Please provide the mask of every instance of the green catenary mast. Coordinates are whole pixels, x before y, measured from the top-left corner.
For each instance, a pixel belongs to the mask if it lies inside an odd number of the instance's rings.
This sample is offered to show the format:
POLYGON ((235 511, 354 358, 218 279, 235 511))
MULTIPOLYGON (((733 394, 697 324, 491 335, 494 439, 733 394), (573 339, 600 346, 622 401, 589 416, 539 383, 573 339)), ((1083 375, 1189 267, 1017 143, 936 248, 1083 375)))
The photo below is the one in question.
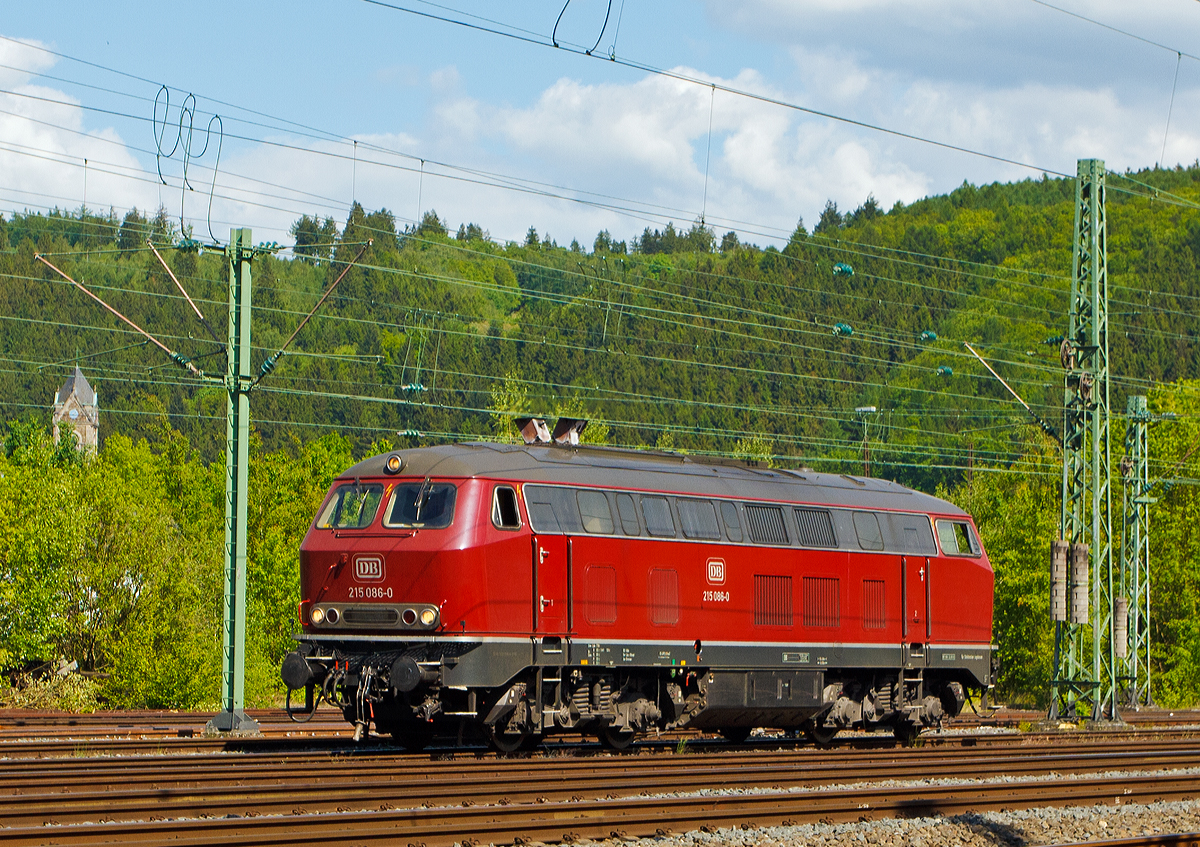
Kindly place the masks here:
POLYGON ((225 560, 223 585, 222 668, 222 711, 211 719, 207 727, 211 730, 257 732, 258 723, 244 713, 244 663, 246 631, 247 503, 248 490, 249 392, 252 386, 251 363, 251 265, 254 253, 250 228, 232 229, 226 253, 229 275, 229 313, 225 386, 227 391, 225 525, 225 560))
POLYGON ((1108 302, 1104 161, 1090 159, 1078 161, 1069 328, 1062 347, 1062 362, 1065 369, 1062 500, 1059 541, 1054 545, 1052 581, 1057 587, 1059 602, 1052 601, 1055 635, 1049 718, 1072 717, 1089 707, 1091 719, 1117 718, 1114 644, 1111 635, 1113 600, 1113 563, 1110 480, 1108 302), (1069 585, 1069 597, 1062 597, 1069 585))

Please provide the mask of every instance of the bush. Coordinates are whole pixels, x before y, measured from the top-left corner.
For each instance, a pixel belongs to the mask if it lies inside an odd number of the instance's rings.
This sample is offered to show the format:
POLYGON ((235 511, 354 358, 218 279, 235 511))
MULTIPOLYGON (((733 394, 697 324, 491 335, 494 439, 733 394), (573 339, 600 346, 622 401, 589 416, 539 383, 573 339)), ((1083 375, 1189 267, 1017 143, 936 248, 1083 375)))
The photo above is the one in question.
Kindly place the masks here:
POLYGON ((63 673, 43 670, 39 672, 28 672, 15 674, 11 686, 6 690, 0 690, 0 705, 9 708, 15 708, 77 712, 92 712, 97 709, 99 700, 99 683, 76 672, 63 673))

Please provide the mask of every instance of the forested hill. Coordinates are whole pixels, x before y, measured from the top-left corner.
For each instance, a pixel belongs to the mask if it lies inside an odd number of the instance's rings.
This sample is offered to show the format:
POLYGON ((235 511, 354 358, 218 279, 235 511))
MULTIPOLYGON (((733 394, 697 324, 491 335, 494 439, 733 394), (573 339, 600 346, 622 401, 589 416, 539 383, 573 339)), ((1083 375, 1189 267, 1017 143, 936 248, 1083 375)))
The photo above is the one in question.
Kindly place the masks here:
MULTIPOLYGON (((418 443, 497 433, 500 413, 577 414, 594 420, 592 436, 616 444, 744 454, 841 471, 861 469, 864 423, 871 445, 872 472, 926 488, 959 480, 969 467, 1012 465, 1039 436, 1027 415, 962 345, 971 342, 1045 419, 1058 422, 1063 377, 1056 338, 1066 332, 1075 182, 1047 178, 957 190, 884 212, 871 198, 845 215, 830 204, 810 232, 801 222, 784 249, 762 249, 695 224, 649 230, 624 242, 603 231, 589 248, 542 240, 532 228, 523 244, 496 244, 477 223, 450 229, 431 211, 418 228, 397 233, 391 214, 353 209, 346 223, 303 217, 294 227, 300 258, 260 258, 254 263, 254 367, 279 346, 366 240, 373 243, 251 400, 256 425, 268 448, 335 429, 361 450, 380 438, 418 443)), ((211 460, 222 455, 224 395, 220 386, 201 384, 34 258, 38 252, 209 372, 223 371, 222 349, 190 311, 145 241, 172 248, 180 238, 168 217, 98 215, 86 212, 0 218, 0 414, 46 421, 54 393, 78 360, 100 396, 103 437, 116 430, 135 437, 155 431, 163 415, 211 460)), ((1109 177, 1108 212, 1113 409, 1124 410, 1124 394, 1200 374, 1195 308, 1200 292, 1200 165, 1109 177)), ((170 249, 163 254, 223 339, 226 323, 226 273, 219 253, 170 249)))
MULTIPOLYGON (((782 464, 861 473, 864 427, 870 440, 871 472, 946 495, 975 515, 996 577, 994 633, 1002 666, 997 693, 1011 702, 1045 706, 1053 645, 1046 555, 1058 528, 1062 458, 1057 446, 963 346, 968 341, 1053 425, 1061 421, 1062 379, 1058 340, 1066 330, 1074 209, 1073 181, 1045 180, 972 187, 884 212, 870 199, 845 215, 830 204, 810 233, 801 223, 783 249, 762 249, 696 224, 645 231, 633 239, 600 232, 589 249, 560 246, 530 230, 523 244, 495 244, 477 223, 450 229, 432 211, 416 229, 397 233, 391 214, 353 209, 346 223, 303 217, 295 223, 295 258, 259 257, 253 269, 255 369, 279 347, 368 240, 372 244, 250 400, 257 433, 249 475, 247 697, 253 706, 280 702, 279 660, 291 647, 299 585, 295 553, 331 479, 365 453, 397 444, 512 435, 513 414, 587 416, 586 440, 741 455, 782 464)), ((152 219, 64 213, 0 219, 0 414, 8 422, 0 455, 0 673, 17 680, 0 704, 211 707, 219 693, 225 390, 186 372, 38 260, 40 254, 206 371, 222 374, 225 347, 193 313, 145 242, 153 239, 218 336, 227 328, 227 272, 220 254, 183 249, 165 211, 152 219), (52 398, 77 361, 99 393, 103 441, 94 457, 51 443, 47 429, 52 398), (75 660, 93 678, 45 676, 51 686, 78 685, 40 701, 36 670, 75 660)), ((1200 702, 1200 432, 1196 305, 1200 302, 1200 164, 1184 170, 1109 175, 1108 211, 1114 530, 1120 519, 1124 396, 1145 392, 1152 410, 1176 416, 1150 430, 1153 693, 1157 703, 1179 707, 1200 702)))

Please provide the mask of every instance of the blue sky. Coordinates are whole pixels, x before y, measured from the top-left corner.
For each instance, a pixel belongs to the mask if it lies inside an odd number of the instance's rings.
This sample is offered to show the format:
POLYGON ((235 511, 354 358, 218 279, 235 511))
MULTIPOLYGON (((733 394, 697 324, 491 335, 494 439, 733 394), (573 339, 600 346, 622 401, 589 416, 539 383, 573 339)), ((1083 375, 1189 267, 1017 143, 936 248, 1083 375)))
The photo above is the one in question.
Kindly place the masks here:
MULTIPOLYGON (((530 224, 565 245, 574 237, 588 245, 602 227, 621 239, 670 220, 686 225, 703 213, 713 227, 764 245, 785 238, 800 217, 813 224, 827 198, 852 209, 872 193, 885 207, 971 182, 1018 179, 1039 172, 909 141, 598 60, 471 30, 356 1, 173 4, 53 2, 7 7, 0 34, 143 78, 132 79, 0 40, 0 144, 0 210, 78 207, 84 198, 84 157, 90 208, 166 207, 205 235, 216 144, 188 165, 194 191, 181 192, 182 156, 161 162, 166 186, 157 183, 152 115, 159 84, 171 86, 172 121, 186 92, 197 95, 196 153, 210 112, 221 113, 226 129, 211 216, 217 237, 233 224, 254 226, 256 238, 285 241, 288 224, 304 212, 344 218, 352 196, 369 208, 388 207, 403 222, 433 208, 452 225, 476 221, 499 240, 520 239, 530 224), (316 139, 280 121, 298 122, 322 131, 316 139)), ((740 4, 614 1, 597 53, 617 57, 1058 171, 1073 172, 1076 158, 1099 156, 1115 169, 1195 161, 1200 151, 1200 62, 1171 51, 1200 52, 1200 4, 1194 0, 1055 2, 1060 6, 1164 45, 1158 47, 1093 25, 1031 0, 907 0, 749 0, 740 4), (1177 66, 1170 132, 1164 137, 1177 66)), ((400 5, 466 20, 477 14, 548 39, 562 2, 395 1, 400 5)), ((592 47, 604 21, 608 0, 571 0, 559 26, 559 41, 592 47)))

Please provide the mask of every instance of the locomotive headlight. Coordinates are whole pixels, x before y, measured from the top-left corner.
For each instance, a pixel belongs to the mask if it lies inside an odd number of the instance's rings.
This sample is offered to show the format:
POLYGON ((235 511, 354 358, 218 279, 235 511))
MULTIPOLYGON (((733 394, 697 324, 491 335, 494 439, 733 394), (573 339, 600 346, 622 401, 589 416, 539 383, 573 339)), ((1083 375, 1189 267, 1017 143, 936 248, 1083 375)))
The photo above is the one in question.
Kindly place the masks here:
POLYGON ((401 470, 403 463, 402 457, 397 454, 390 454, 385 461, 385 471, 389 474, 396 474, 401 470))
POLYGON ((310 616, 311 622, 315 625, 319 625, 323 623, 325 618, 325 613, 323 609, 319 607, 314 607, 311 611, 310 616))
POLYGON ((436 611, 431 608, 424 608, 420 614, 420 620, 423 626, 431 626, 435 623, 437 615, 436 611))
POLYGON ((331 608, 327 610, 325 617, 326 621, 331 625, 336 625, 340 618, 340 614, 336 608, 331 608))

